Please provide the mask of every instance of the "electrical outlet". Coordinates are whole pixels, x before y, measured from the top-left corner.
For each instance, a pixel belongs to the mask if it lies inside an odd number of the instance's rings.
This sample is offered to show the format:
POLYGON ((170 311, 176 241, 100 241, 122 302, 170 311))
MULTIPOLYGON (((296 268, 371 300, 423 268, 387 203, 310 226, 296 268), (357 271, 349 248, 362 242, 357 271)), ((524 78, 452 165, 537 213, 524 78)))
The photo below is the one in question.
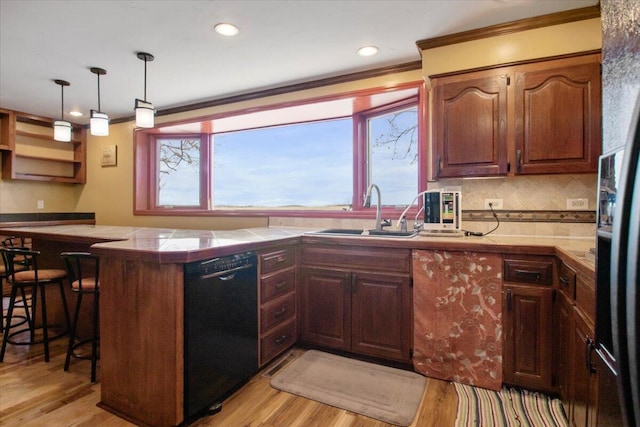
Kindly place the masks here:
POLYGON ((44 200, 38 200, 37 203, 37 209, 44 209, 44 200))
POLYGON ((566 199, 566 206, 567 210, 588 210, 588 199, 586 198, 574 198, 572 199, 566 199))
POLYGON ((484 208, 486 209, 490 209, 489 204, 490 203, 492 204, 492 208, 495 210, 499 210, 503 209, 503 199, 484 199, 484 208))

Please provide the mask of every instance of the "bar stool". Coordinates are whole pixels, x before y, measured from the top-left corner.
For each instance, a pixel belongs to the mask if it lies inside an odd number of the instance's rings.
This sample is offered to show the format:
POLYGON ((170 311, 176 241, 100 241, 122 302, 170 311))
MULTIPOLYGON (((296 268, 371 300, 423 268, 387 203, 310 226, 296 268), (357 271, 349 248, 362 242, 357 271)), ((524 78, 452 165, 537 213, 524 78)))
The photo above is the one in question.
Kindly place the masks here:
POLYGON ((99 313, 99 258, 86 252, 63 252, 61 255, 65 262, 68 276, 72 291, 76 293, 77 297, 71 328, 69 341, 64 368, 64 371, 68 371, 71 356, 81 359, 87 359, 91 360, 91 383, 96 382, 96 362, 98 358, 98 345, 99 335, 98 331, 99 313), (92 328, 92 333, 90 337, 86 339, 78 341, 76 337, 77 327, 83 295, 92 293, 93 297, 92 328), (92 345, 90 356, 84 356, 79 354, 74 350, 90 341, 92 345))
MULTIPOLYGON (((2 236, 0 244, 4 247, 17 247, 16 242, 20 242, 21 246, 19 247, 24 247, 24 239, 13 236, 2 236)), ((0 264, 0 287, 2 287, 2 298, 4 298, 4 281, 9 275, 8 270, 3 260, 0 264)), ((23 289, 21 289, 20 301, 16 301, 15 307, 27 307, 30 301, 27 297, 23 289)), ((29 266, 24 264, 23 260, 16 259, 17 263, 14 263, 14 268, 17 271, 22 271, 28 269, 29 266)), ((30 320, 26 317, 27 313, 24 315, 14 315, 12 319, 20 318, 20 322, 12 324, 12 327, 19 326, 30 320)), ((3 333, 5 325, 4 320, 6 317, 4 309, 4 304, 2 304, 2 318, 0 321, 0 333, 3 333)))
POLYGON ((58 338, 70 330, 70 324, 63 284, 63 280, 67 277, 66 271, 61 269, 38 269, 37 259, 41 252, 18 248, 10 248, 0 247, 0 251, 8 275, 6 279, 11 286, 11 292, 7 316, 7 321, 0 353, 0 362, 3 362, 7 344, 20 345, 44 344, 44 350, 45 362, 49 362, 49 341, 58 338), (47 317, 45 287, 54 284, 58 284, 66 322, 66 331, 49 338, 48 331, 49 326, 47 317), (10 332, 14 309, 18 292, 20 291, 24 299, 26 288, 30 288, 32 301, 30 309, 26 306, 28 328, 13 332, 10 332), (37 304, 37 295, 39 291, 41 296, 41 306, 43 340, 35 340, 37 304), (12 338, 25 331, 30 331, 30 341, 17 341, 12 338), (32 268, 28 270, 19 271, 16 267, 17 260, 21 260, 32 268))

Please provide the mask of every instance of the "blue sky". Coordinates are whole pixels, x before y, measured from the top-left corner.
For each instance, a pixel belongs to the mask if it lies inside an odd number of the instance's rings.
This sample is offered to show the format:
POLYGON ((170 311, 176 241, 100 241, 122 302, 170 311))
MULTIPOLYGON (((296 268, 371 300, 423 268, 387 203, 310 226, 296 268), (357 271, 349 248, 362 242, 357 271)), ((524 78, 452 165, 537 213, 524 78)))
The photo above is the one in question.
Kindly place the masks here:
MULTIPOLYGON (((214 175, 213 190, 213 206, 253 206, 274 207, 294 205, 317 207, 336 205, 351 205, 353 195, 353 163, 352 122, 350 118, 327 121, 274 127, 214 135, 213 164, 214 175)), ((415 166, 408 167, 414 154, 405 160, 393 158, 390 147, 375 147, 371 161, 375 169, 372 180, 380 187, 384 204, 407 204, 417 195, 417 170, 415 166)), ((178 173, 174 172, 161 192, 160 204, 179 205, 198 204, 198 168, 185 166, 178 173)), ((389 126, 385 120, 374 120, 372 127, 373 132, 389 132, 389 126)), ((415 123, 416 115, 407 115, 405 123, 415 123)), ((401 141, 397 148, 401 151, 406 149, 406 141, 401 141)))

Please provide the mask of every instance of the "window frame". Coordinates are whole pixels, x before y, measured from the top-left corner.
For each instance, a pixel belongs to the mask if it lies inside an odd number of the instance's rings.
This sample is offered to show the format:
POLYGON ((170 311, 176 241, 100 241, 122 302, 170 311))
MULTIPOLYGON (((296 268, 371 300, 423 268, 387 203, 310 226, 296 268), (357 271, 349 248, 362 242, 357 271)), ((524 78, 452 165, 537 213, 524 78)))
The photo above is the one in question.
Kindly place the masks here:
MULTIPOLYGON (((370 208, 364 208, 362 196, 368 185, 368 171, 369 163, 366 136, 367 118, 386 112, 391 112, 416 104, 418 112, 418 192, 426 190, 427 165, 425 161, 428 156, 426 134, 426 90, 424 82, 414 81, 386 87, 334 95, 323 97, 226 112, 204 117, 161 124, 152 129, 134 129, 134 215, 192 216, 263 217, 275 216, 286 217, 329 218, 371 218, 375 216, 375 204, 370 208), (417 95, 381 106, 351 113, 353 124, 353 192, 352 209, 347 211, 302 209, 233 209, 211 210, 211 189, 209 173, 211 135, 215 135, 211 122, 216 119, 275 109, 307 105, 321 102, 358 96, 370 96, 381 93, 413 88, 417 89, 417 95), (156 140, 160 138, 199 138, 205 143, 201 144, 200 163, 200 205, 192 207, 170 207, 157 205, 156 175, 157 171, 156 140), (199 123, 201 131, 197 133, 180 132, 172 133, 167 130, 172 127, 176 128, 199 123)), ((382 206, 382 214, 395 220, 403 209, 390 206, 382 206)), ((287 124, 305 123, 311 120, 293 121, 287 124)), ((345 117, 344 115, 337 115, 331 119, 345 117)))

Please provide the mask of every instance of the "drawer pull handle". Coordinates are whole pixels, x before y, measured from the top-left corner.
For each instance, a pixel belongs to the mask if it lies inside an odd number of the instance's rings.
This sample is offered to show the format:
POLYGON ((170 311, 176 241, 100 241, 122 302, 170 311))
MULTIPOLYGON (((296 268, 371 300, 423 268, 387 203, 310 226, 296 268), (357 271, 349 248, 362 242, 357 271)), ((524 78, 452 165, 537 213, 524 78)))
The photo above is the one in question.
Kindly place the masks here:
POLYGON ((539 280, 542 278, 542 274, 540 272, 536 271, 529 270, 515 269, 514 271, 517 276, 522 276, 534 278, 535 280, 539 280))
POLYGON ((285 282, 278 282, 280 283, 275 284, 275 288, 279 290, 286 286, 287 283, 285 282))
POLYGON ((275 317, 279 317, 283 315, 287 312, 287 308, 285 305, 283 308, 279 310, 275 313, 275 317))
POLYGON ((567 285, 569 284, 569 279, 562 276, 559 276, 559 279, 562 284, 567 285))
POLYGON ((276 260, 277 263, 281 263, 286 262, 287 259, 286 256, 280 255, 276 260))
POLYGON ((279 345, 286 341, 288 337, 288 335, 286 334, 276 339, 275 340, 275 344, 279 345))

